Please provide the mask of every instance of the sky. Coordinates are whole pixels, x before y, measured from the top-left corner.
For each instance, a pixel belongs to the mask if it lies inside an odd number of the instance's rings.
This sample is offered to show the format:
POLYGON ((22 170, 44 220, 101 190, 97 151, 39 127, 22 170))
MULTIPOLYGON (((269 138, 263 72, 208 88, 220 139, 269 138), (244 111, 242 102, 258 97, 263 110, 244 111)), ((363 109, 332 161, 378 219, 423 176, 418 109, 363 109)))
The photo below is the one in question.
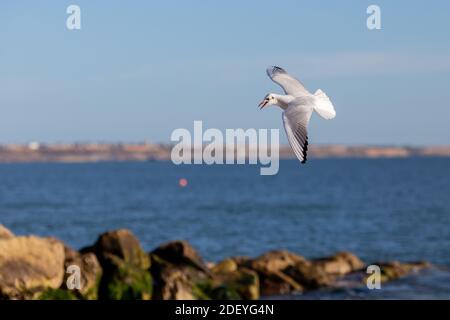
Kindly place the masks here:
MULTIPOLYGON (((0 143, 55 142, 149 142, 168 143, 173 129, 182 128, 193 130, 193 120, 203 120, 203 128, 278 128, 283 131, 280 108, 272 107, 259 111, 256 106, 268 92, 282 93, 281 89, 265 75, 266 66, 279 65, 301 80, 311 92, 321 88, 331 98, 338 116, 329 122, 313 115, 309 130, 310 143, 327 144, 414 145, 450 145, 450 1, 366 1, 362 0, 330 1, 144 1, 55 0, 29 1, 16 0, 0 2, 0 143), (81 30, 67 30, 67 6, 75 4, 81 8, 81 30), (366 9, 373 3, 381 8, 381 30, 368 30, 366 9)), ((281 142, 286 143, 284 132, 280 131, 281 142)))

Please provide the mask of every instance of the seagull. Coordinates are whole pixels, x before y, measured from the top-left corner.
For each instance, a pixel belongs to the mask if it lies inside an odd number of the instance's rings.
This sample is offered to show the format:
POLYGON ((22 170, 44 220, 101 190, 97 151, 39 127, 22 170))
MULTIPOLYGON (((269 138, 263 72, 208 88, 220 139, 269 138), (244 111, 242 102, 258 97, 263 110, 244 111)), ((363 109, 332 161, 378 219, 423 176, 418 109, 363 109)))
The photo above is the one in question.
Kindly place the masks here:
POLYGON ((337 115, 333 105, 328 97, 323 91, 319 89, 313 94, 306 90, 301 82, 289 74, 282 68, 275 66, 267 67, 267 75, 284 90, 285 95, 281 95, 272 93, 267 94, 264 99, 259 105, 260 109, 272 105, 276 105, 283 109, 282 117, 284 126, 289 143, 296 156, 303 165, 307 159, 308 141, 308 136, 307 127, 313 111, 315 111, 323 118, 328 120, 332 119, 337 115))

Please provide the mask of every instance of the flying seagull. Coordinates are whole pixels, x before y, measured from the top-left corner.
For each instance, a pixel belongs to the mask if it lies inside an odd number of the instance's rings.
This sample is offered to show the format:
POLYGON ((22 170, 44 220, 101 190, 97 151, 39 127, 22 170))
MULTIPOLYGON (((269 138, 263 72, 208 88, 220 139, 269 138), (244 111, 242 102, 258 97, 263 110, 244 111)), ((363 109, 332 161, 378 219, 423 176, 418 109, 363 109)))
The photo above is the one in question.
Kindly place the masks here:
POLYGON ((270 105, 276 105, 283 109, 282 117, 284 126, 290 146, 301 163, 305 163, 307 159, 308 139, 307 127, 313 111, 316 111, 323 119, 333 119, 336 115, 333 105, 327 95, 320 89, 313 94, 307 91, 300 81, 291 76, 282 68, 275 66, 267 67, 267 73, 271 80, 281 86, 286 95, 282 95, 271 93, 267 94, 264 99, 259 105, 260 109, 270 105))

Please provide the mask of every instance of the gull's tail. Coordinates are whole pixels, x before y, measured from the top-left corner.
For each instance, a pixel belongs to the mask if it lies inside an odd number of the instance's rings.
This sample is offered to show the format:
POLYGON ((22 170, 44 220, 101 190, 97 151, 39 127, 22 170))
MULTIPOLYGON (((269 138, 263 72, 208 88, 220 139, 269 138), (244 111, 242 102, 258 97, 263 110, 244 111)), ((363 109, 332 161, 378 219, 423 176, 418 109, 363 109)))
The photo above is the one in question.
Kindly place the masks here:
POLYGON ((314 94, 315 98, 315 104, 314 109, 322 118, 327 119, 327 120, 332 119, 336 116, 336 112, 333 105, 328 97, 322 90, 318 89, 314 94))

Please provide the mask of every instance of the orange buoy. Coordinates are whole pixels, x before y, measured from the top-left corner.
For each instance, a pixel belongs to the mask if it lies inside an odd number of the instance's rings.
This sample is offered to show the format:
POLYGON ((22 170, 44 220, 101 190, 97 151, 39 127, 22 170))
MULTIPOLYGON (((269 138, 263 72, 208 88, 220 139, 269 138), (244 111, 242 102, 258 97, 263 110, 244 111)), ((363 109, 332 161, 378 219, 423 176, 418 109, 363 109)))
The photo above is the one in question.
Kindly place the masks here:
POLYGON ((186 187, 188 183, 187 179, 183 178, 179 179, 179 186, 182 187, 186 187))

